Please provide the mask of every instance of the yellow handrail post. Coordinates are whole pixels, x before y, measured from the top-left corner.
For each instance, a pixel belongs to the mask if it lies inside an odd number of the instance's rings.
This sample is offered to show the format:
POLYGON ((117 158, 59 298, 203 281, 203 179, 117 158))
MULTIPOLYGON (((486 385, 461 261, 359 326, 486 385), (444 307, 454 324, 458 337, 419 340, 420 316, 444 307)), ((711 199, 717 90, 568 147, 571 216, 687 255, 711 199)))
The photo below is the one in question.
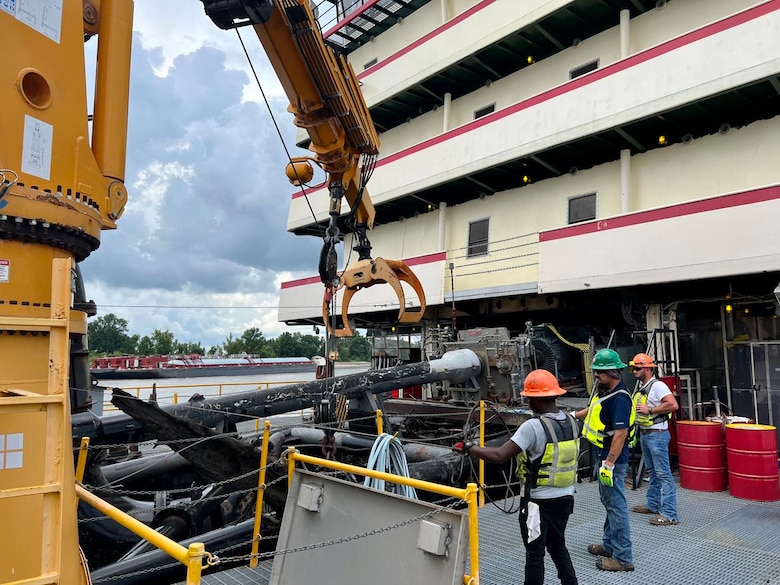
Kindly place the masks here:
MULTIPOLYGON (((479 461, 479 484, 480 488, 479 493, 479 507, 483 507, 485 503, 484 484, 485 486, 485 462, 481 458, 479 461)), ((485 426, 485 402, 480 400, 479 431, 479 446, 483 448, 485 438, 484 434, 485 426)))
POLYGON ((202 559, 205 554, 205 547, 203 543, 193 543, 188 546, 187 553, 188 557, 187 564, 187 570, 186 585, 199 585, 201 581, 202 563, 202 559))
POLYGON ((382 410, 377 408, 376 413, 376 420, 377 434, 378 436, 383 434, 383 427, 382 410))
POLYGON ((258 490, 256 500, 256 509, 254 522, 252 546, 249 567, 254 568, 258 565, 258 561, 257 557, 261 535, 260 533, 263 503, 265 487, 266 469, 268 457, 268 451, 271 423, 267 419, 264 424, 263 439, 261 451, 260 470, 258 484, 258 490))
POLYGON ((468 504, 469 530, 470 574, 470 581, 471 585, 479 585, 479 549, 478 526, 478 513, 477 494, 479 489, 475 483, 468 483, 466 489, 466 500, 468 504))
POLYGON ((175 392, 173 395, 173 404, 178 404, 178 393, 175 392))
POLYGON ((79 452, 76 470, 75 473, 75 477, 78 482, 82 482, 86 464, 86 460, 88 453, 90 441, 89 437, 82 437, 79 449, 79 452))
POLYGON ((293 447, 289 447, 287 452, 288 462, 288 489, 291 488, 295 466, 295 457, 298 451, 293 447))

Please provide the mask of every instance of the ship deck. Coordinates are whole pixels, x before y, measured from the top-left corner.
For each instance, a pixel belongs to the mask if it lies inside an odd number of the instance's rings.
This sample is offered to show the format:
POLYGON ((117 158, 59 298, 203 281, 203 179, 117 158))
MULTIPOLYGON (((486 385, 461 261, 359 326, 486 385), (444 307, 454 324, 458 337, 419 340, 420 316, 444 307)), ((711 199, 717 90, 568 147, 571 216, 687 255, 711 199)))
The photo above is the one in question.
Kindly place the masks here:
MULTIPOLYGON (((678 504, 681 520, 680 525, 664 527, 650 526, 647 515, 631 514, 631 524, 635 572, 608 573, 598 570, 595 565, 596 558, 585 551, 589 543, 600 542, 604 511, 599 499, 597 482, 586 482, 576 486, 575 507, 567 532, 567 542, 580 583, 587 585, 646 585, 651 582, 669 585, 780 585, 780 502, 754 502, 731 497, 728 492, 715 493, 692 491, 678 487, 678 504)), ((522 581, 524 554, 519 532, 517 514, 506 514, 493 505, 487 504, 479 511, 481 583, 488 585, 516 585, 522 581)), ((243 567, 203 576, 202 583, 206 585, 268 585, 271 565, 269 560, 253 570, 243 567)), ((631 490, 627 488, 629 506, 644 503, 645 489, 631 490)), ((547 556, 546 561, 546 583, 558 583, 555 568, 547 556)))

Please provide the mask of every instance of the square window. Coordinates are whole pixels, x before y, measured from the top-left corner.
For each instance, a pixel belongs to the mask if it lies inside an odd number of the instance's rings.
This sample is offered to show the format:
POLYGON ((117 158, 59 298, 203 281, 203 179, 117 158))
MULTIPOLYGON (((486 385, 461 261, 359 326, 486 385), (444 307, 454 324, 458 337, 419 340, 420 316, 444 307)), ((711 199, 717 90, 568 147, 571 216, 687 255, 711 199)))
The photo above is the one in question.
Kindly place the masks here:
POLYGON ((6 450, 23 450, 23 433, 14 433, 12 434, 8 434, 7 437, 6 450))
POLYGON ((488 243, 489 219, 485 219, 474 222, 470 222, 469 227, 467 253, 467 257, 471 257, 485 255, 488 253, 488 243))
POLYGON ((568 200, 568 224, 573 224, 586 221, 594 220, 596 217, 596 192, 589 194, 573 197, 568 200))
POLYGON ((23 451, 14 451, 12 452, 7 452, 5 458, 5 469, 19 469, 23 467, 23 451))

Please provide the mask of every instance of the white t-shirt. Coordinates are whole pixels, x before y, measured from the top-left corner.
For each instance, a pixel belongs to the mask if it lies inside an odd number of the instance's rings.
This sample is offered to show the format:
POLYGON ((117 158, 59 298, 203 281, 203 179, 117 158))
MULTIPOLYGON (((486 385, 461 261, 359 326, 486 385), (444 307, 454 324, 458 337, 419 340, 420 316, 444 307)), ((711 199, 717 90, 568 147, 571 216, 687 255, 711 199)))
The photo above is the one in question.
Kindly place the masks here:
MULTIPOLYGON (((543 454, 547 441, 542 422, 536 418, 532 418, 520 425, 511 439, 522 450, 526 452, 529 459, 534 460, 543 454)), ((551 499, 574 494, 574 485, 567 487, 539 486, 531 490, 531 499, 551 499)), ((565 412, 559 410, 557 413, 548 413, 542 415, 566 425, 570 425, 565 412)))
MULTIPOLYGON (((662 381, 652 376, 648 382, 641 387, 640 390, 647 388, 647 386, 651 384, 647 398, 647 406, 653 409, 661 404, 662 401, 665 396, 672 394, 668 386, 662 381)), ((648 428, 668 429, 668 418, 666 418, 661 422, 657 422, 648 428)))

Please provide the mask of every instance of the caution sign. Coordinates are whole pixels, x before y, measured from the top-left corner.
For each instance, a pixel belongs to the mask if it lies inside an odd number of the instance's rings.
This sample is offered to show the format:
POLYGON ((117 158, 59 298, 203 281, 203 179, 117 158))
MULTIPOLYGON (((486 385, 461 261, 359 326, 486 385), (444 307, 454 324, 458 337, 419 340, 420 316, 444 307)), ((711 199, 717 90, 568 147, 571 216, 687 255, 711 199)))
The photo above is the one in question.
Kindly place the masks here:
POLYGON ((4 259, 0 259, 0 283, 8 283, 10 274, 10 260, 4 259))

